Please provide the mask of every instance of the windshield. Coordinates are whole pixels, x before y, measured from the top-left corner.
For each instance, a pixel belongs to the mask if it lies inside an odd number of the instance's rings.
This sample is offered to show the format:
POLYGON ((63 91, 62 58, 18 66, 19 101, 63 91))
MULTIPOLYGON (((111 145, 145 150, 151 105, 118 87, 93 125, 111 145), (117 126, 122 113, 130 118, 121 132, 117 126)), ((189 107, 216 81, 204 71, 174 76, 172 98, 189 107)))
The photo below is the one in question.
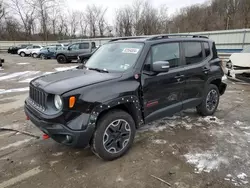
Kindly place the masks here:
POLYGON ((250 47, 246 47, 248 48, 243 49, 241 53, 250 53, 250 47))
POLYGON ((123 72, 130 68, 132 68, 135 64, 141 52, 143 47, 143 43, 109 43, 100 47, 91 57, 87 62, 85 66, 88 68, 98 69, 117 72, 123 72))

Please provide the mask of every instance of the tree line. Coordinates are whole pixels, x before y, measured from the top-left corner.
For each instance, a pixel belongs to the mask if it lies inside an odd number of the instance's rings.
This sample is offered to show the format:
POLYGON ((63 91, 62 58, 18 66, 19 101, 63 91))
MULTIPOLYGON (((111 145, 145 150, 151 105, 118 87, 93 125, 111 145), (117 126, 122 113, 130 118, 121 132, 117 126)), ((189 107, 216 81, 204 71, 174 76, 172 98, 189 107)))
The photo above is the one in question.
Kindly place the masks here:
POLYGON ((166 33, 205 31, 233 29, 250 28, 250 0, 209 0, 202 4, 197 4, 180 9, 174 15, 169 15, 167 4, 165 4, 155 7, 147 0, 135 0, 133 4, 122 7, 116 10, 113 23, 109 23, 106 15, 108 8, 94 5, 88 5, 85 9, 80 11, 74 10, 69 10, 63 0, 0 0, 0 40, 58 40, 74 38, 102 37, 121 36, 146 35, 166 33))

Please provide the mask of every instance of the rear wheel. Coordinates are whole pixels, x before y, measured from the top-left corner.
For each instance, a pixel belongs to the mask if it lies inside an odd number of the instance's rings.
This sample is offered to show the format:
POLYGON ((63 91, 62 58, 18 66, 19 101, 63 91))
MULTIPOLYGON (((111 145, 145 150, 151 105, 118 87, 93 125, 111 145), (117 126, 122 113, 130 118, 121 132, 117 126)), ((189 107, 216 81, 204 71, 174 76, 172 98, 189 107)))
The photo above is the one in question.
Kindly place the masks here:
POLYGON ((98 120, 97 124, 97 128, 94 134, 91 145, 92 150, 96 155, 104 160, 113 160, 118 158, 122 156, 128 151, 131 146, 133 142, 136 130, 135 125, 135 124, 132 117, 127 113, 123 111, 119 110, 112 110, 98 120))
POLYGON ((21 57, 25 57, 26 54, 23 52, 21 52, 20 55, 21 57))
POLYGON ((33 58, 37 58, 37 53, 33 53, 32 56, 33 58))
POLYGON ((60 55, 58 56, 57 57, 57 61, 60 65, 61 64, 67 63, 67 60, 65 56, 64 55, 60 55))
POLYGON ((40 59, 45 60, 43 59, 47 59, 46 58, 44 54, 40 54, 40 59))
POLYGON ((205 95, 202 102, 198 107, 197 105, 197 111, 200 115, 205 116, 209 116, 214 114, 217 109, 219 102, 220 94, 217 86, 213 84, 210 84, 207 88, 205 92, 205 95))

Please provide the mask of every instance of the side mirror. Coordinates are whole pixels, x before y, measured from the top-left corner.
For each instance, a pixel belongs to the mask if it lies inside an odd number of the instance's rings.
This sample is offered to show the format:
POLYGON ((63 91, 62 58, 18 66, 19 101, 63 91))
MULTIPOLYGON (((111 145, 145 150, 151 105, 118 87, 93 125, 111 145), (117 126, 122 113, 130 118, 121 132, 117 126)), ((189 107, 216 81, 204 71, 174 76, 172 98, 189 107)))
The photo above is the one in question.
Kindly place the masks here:
POLYGON ((153 71, 158 73, 163 72, 168 72, 170 67, 169 64, 169 62, 167 61, 155 61, 157 62, 153 62, 152 69, 153 71))
POLYGON ((71 51, 71 47, 68 47, 68 50, 71 51))

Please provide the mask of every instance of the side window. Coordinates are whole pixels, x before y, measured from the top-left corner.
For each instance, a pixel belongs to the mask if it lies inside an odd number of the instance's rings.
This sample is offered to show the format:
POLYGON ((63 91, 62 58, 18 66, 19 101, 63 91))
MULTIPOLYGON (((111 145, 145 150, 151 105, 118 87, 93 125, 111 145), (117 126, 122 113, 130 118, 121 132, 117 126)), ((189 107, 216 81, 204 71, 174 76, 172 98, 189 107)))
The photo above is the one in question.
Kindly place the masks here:
POLYGON ((170 68, 178 67, 180 64, 180 50, 179 43, 166 43, 162 44, 156 45, 152 47, 152 62, 161 61, 168 61, 170 66, 170 68))
POLYGON ((81 43, 79 49, 89 49, 89 43, 81 43))
POLYGON ((207 57, 211 54, 209 44, 206 42, 202 43, 204 44, 205 56, 207 57))
POLYGON ((203 56, 201 42, 184 42, 183 45, 184 45, 184 49, 186 62, 187 65, 198 63, 202 61, 203 60, 203 56))
POLYGON ((34 49, 40 48, 40 46, 33 46, 34 49))
POLYGON ((79 44, 74 44, 70 46, 70 49, 74 51, 75 50, 79 50, 79 44))

